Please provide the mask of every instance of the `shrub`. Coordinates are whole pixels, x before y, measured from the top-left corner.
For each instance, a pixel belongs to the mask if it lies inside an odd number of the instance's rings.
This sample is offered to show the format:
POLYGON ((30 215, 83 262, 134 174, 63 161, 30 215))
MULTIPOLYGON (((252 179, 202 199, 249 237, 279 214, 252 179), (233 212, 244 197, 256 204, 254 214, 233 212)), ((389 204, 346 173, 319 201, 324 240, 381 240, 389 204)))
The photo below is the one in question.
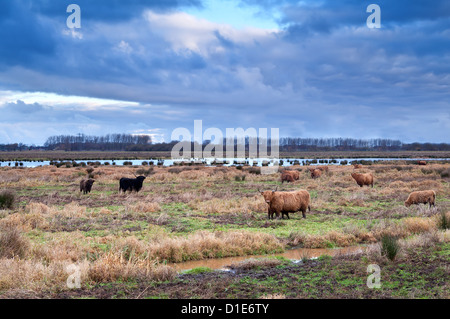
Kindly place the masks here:
POLYGON ((12 209, 14 205, 16 197, 14 192, 7 190, 5 190, 0 192, 0 209, 12 209))
POLYGON ((399 245, 396 237, 388 235, 383 235, 381 239, 381 251, 382 255, 385 255, 389 260, 393 261, 395 258, 399 250, 399 245))

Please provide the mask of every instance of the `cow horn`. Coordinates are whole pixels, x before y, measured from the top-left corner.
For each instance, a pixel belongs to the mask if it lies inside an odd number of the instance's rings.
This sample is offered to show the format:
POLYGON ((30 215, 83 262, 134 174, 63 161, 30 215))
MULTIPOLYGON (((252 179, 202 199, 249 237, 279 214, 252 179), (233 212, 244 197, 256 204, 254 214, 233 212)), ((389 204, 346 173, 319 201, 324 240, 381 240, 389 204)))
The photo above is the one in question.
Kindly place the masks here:
POLYGON ((278 185, 275 190, 272 191, 275 192, 276 192, 278 188, 278 185))

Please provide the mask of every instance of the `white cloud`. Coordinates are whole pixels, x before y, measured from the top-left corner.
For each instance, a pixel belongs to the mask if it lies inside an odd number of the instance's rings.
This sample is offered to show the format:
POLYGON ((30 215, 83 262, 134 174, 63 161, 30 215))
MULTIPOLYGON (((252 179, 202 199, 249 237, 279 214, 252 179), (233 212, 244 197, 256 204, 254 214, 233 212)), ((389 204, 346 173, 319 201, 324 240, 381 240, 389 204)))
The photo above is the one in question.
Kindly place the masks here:
POLYGON ((228 40, 242 45, 251 44, 255 41, 263 41, 269 38, 273 38, 274 30, 270 30, 254 28, 237 29, 227 24, 221 24, 212 22, 205 19, 201 19, 183 12, 175 12, 162 14, 148 11, 144 15, 149 24, 151 30, 171 43, 173 49, 180 53, 189 50, 207 57, 211 53, 223 52, 224 50, 217 37, 216 32, 228 40))

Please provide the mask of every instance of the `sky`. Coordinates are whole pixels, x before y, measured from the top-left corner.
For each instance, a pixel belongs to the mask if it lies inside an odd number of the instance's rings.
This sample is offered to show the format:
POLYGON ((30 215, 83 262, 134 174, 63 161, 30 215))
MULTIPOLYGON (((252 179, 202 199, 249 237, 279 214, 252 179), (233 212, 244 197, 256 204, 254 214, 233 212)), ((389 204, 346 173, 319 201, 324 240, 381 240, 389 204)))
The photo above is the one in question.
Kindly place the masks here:
POLYGON ((226 128, 278 128, 281 136, 306 137, 390 138, 406 142, 450 143, 450 2, 443 0, 426 1, 410 0, 306 0, 300 1, 278 0, 169 0, 163 1, 141 0, 23 0, 5 1, 0 2, 0 143, 20 143, 42 145, 50 135, 105 135, 111 133, 150 134, 155 142, 170 141, 174 130, 181 127, 194 132, 194 120, 202 120, 203 129, 219 128, 225 136, 226 128), (73 3, 80 6, 81 28, 69 28, 67 7, 73 3), (369 28, 366 22, 371 13, 365 10, 373 2, 380 7, 380 28, 369 28))

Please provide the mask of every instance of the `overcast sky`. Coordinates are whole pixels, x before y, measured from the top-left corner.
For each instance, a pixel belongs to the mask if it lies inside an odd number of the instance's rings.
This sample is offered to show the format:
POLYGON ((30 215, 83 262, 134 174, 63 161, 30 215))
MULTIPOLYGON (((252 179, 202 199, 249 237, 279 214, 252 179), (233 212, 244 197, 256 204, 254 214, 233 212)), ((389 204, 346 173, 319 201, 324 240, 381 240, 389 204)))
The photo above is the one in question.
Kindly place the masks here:
POLYGON ((157 1, 133 0, 129 1, 93 0, 16 0, 0 2, 0 143, 18 142, 42 145, 50 135, 75 134, 104 135, 110 133, 151 134, 156 141, 169 141, 173 130, 180 126, 193 131, 194 120, 203 120, 203 129, 216 126, 225 132, 225 128, 280 128, 280 136, 313 137, 391 138, 407 142, 450 142, 450 1, 444 0, 423 1, 405 0, 306 0, 302 1, 274 0, 179 0, 157 1), (377 3, 381 9, 381 29, 371 29, 366 25, 367 5, 377 3), (72 2, 81 7, 81 29, 69 29, 66 22, 70 14, 65 11, 72 2))

